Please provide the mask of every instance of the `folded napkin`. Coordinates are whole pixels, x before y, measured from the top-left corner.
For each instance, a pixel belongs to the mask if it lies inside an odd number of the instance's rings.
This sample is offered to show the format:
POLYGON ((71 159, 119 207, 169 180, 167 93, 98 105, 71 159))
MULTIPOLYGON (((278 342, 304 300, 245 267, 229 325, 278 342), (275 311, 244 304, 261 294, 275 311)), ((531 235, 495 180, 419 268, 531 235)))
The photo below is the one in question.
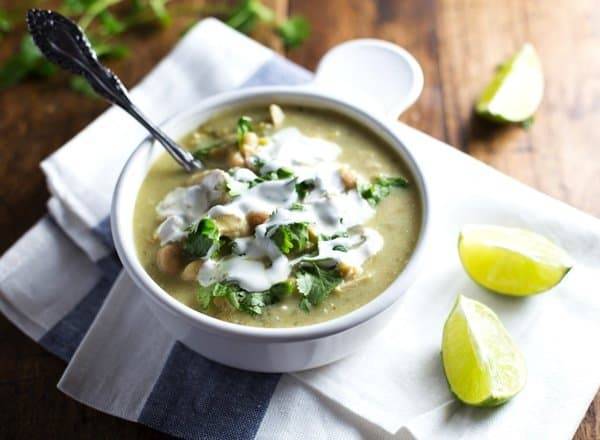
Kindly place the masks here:
MULTIPOLYGON (((293 375, 264 374, 241 371, 210 362, 173 339, 151 314, 136 286, 121 269, 112 247, 108 218, 112 189, 124 161, 146 133, 118 109, 110 109, 42 164, 52 196, 48 204, 50 216, 41 220, 0 259, 0 310, 29 336, 69 363, 58 388, 91 407, 184 438, 238 439, 299 438, 567 438, 573 434, 600 384, 600 353, 592 348, 600 336, 600 295, 594 290, 600 274, 600 222, 513 180, 446 145, 399 123, 398 134, 420 162, 431 188, 433 228, 425 268, 392 321, 367 349, 332 365, 293 375), (525 389, 509 403, 497 409, 471 409, 454 401, 447 389, 439 356, 442 326, 458 292, 486 303, 498 313, 527 358, 529 377, 525 389), (525 299, 504 298, 483 291, 467 278, 458 261, 455 242, 461 225, 474 222, 521 226, 542 233, 570 252, 578 264, 560 285, 547 294, 525 299), (97 159, 91 167, 83 159, 92 149, 97 159)), ((309 81, 311 74, 210 18, 199 23, 131 94, 152 119, 160 120, 222 90, 259 84, 294 84, 309 81)))

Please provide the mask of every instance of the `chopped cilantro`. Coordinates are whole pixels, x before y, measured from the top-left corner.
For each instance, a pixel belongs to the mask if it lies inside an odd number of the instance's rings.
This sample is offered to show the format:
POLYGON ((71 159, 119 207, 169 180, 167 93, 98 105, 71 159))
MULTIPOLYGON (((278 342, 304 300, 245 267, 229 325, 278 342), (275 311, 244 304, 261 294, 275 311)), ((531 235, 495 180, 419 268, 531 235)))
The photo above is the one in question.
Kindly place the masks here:
POLYGON ((232 145, 232 140, 228 138, 224 138, 220 139, 212 139, 202 143, 198 145, 196 150, 193 151, 193 156, 197 159, 202 160, 212 153, 216 150, 232 145))
MULTIPOLYGON (((281 167, 282 168, 262 174, 251 182, 249 182, 249 187, 253 187, 261 183, 268 181, 270 181, 290 178, 294 176, 293 171, 287 168, 281 167)), ((257 158, 255 160, 255 165, 260 174, 260 168, 264 167, 264 161, 257 158)))
POLYGON ((333 246, 332 250, 333 249, 335 251, 344 252, 348 252, 348 248, 346 246, 340 244, 333 246))
POLYGON ((408 181, 402 177, 392 177, 378 176, 372 183, 360 185, 358 189, 360 194, 371 206, 375 206, 391 193, 391 188, 397 187, 401 187, 403 188, 408 186, 408 181))
POLYGON ((256 170, 260 173, 260 171, 262 168, 266 163, 264 160, 258 157, 254 156, 252 159, 253 166, 254 166, 256 170))
POLYGON ((289 209, 292 210, 296 211, 300 211, 304 210, 304 205, 300 204, 302 203, 294 202, 290 207, 289 209))
POLYGON ((304 261, 298 265, 296 272, 296 280, 297 288, 302 297, 299 307, 308 313, 312 307, 320 304, 342 281, 342 277, 336 266, 321 265, 319 261, 304 261))
POLYGON ((236 197, 240 195, 241 195, 242 192, 250 187, 250 183, 246 182, 232 181, 228 181, 225 185, 228 195, 232 197, 236 197))
POLYGON ((198 222, 192 225, 188 229, 188 234, 185 240, 183 248, 186 253, 192 257, 199 258, 209 256, 218 249, 219 243, 219 230, 217 225, 212 219, 205 217, 198 222))
POLYGON ((283 167, 281 168, 279 168, 276 172, 278 178, 280 179, 284 179, 289 178, 294 176, 294 172, 291 169, 283 167))
POLYGON ((227 256, 232 254, 235 242, 229 237, 221 236, 219 239, 218 247, 213 254, 214 258, 223 258, 227 256))
POLYGON ((308 179, 303 181, 296 184, 295 188, 299 199, 302 200, 306 197, 307 194, 315 188, 315 183, 313 179, 308 179))
POLYGON ((237 127, 236 131, 237 135, 238 145, 242 146, 243 139, 245 134, 252 131, 252 119, 247 116, 241 116, 237 123, 237 127))
POLYGON ((348 232, 346 231, 340 231, 342 232, 338 232, 331 235, 327 235, 323 234, 320 235, 320 239, 324 241, 328 241, 333 240, 339 238, 345 238, 349 236, 348 232))
POLYGON ((309 239, 308 224, 306 223, 299 222, 297 223, 293 223, 281 225, 277 225, 270 227, 267 231, 267 235, 277 246, 284 254, 288 255, 293 253, 296 254, 308 250, 312 245, 309 239))
POLYGON ((211 304, 214 298, 224 297, 234 309, 253 315, 259 315, 263 313, 265 307, 279 301, 284 297, 291 294, 295 288, 293 280, 288 280, 273 285, 270 289, 262 292, 249 292, 243 289, 234 283, 227 282, 221 283, 217 282, 207 286, 200 286, 197 295, 197 299, 199 304, 202 309, 207 309, 211 304))
POLYGON ((292 280, 287 280, 282 282, 275 284, 269 290, 271 294, 280 299, 293 293, 295 286, 295 282, 292 280))

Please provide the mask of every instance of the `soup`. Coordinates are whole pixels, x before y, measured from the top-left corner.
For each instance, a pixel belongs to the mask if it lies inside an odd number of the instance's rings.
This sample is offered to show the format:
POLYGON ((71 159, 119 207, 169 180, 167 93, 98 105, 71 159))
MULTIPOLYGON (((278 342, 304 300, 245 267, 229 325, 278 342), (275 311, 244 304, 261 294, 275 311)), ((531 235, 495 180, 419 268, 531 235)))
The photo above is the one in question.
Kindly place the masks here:
POLYGON ((219 319, 239 324, 266 327, 296 327, 329 320, 361 307, 385 290, 404 268, 415 246, 419 233, 421 210, 418 191, 400 157, 378 137, 344 117, 330 112, 297 106, 281 107, 273 104, 267 108, 257 107, 236 109, 219 115, 206 122, 181 142, 206 165, 206 169, 190 176, 165 153, 153 164, 140 188, 134 212, 134 237, 139 258, 146 271, 165 291, 187 306, 219 319))

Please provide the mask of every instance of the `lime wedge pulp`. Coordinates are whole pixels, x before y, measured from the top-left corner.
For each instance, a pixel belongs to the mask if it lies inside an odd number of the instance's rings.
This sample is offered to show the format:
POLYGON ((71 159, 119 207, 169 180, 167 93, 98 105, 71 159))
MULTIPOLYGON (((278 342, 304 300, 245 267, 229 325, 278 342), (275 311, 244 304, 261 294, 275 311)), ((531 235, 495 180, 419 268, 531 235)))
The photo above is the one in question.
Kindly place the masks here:
POLYGON ((568 254, 543 236, 522 229, 488 225, 466 225, 460 233, 458 248, 461 261, 469 276, 477 283, 494 292, 507 295, 525 296, 543 292, 557 285, 574 265, 568 254))
POLYGON ((443 329, 442 352, 443 368, 452 393, 462 402, 474 406, 494 406, 502 404, 518 393, 525 385, 527 373, 524 358, 495 313, 486 306, 478 302, 459 295, 443 329))
POLYGON ((532 44, 526 43, 520 51, 500 66, 492 80, 484 90, 476 105, 476 111, 479 115, 495 121, 506 122, 523 122, 529 120, 537 109, 543 96, 544 80, 540 60, 532 44))

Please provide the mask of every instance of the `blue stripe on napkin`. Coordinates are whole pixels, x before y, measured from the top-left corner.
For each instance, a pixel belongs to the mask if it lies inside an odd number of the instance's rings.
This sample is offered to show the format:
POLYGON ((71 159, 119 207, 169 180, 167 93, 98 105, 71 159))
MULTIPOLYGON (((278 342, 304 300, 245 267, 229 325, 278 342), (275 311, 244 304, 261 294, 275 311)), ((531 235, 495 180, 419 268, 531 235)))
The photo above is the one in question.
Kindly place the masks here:
POLYGON ((83 339, 114 283, 117 276, 120 271, 120 263, 116 256, 112 255, 102 260, 99 264, 103 269, 104 275, 85 297, 64 317, 41 338, 39 342, 44 348, 64 360, 68 362, 83 339))
POLYGON ((206 359, 177 342, 171 352, 161 374, 148 398, 138 421, 152 428, 186 439, 202 439, 237 440, 254 438, 266 411, 271 397, 280 378, 280 374, 264 374, 243 371, 221 365, 206 359))
POLYGON ((110 217, 105 217, 93 230, 94 234, 107 246, 112 249, 114 248, 114 244, 112 236, 111 227, 110 217))

